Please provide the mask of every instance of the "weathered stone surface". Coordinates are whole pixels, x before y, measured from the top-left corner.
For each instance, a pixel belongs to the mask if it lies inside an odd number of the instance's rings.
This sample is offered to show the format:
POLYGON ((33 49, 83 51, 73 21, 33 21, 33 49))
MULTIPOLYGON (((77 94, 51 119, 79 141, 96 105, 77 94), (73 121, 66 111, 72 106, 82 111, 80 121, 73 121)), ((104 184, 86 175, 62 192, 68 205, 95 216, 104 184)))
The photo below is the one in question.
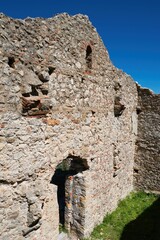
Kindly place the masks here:
POLYGON ((136 143, 136 155, 134 167, 134 184, 137 189, 140 189, 160 193, 160 95, 157 95, 147 89, 143 89, 138 86, 139 102, 137 112, 138 110, 138 135, 136 143))
MULTIPOLYGON (((41 18, 20 20, 12 19, 0 14, 0 75, 1 79, 0 88, 0 149, 1 157, 0 186, 0 210, 2 214, 0 229, 0 238, 13 240, 18 239, 39 240, 37 239, 57 240, 59 232, 59 209, 57 197, 57 190, 61 180, 56 184, 51 184, 51 180, 58 169, 63 168, 63 160, 70 159, 71 165, 68 173, 65 177, 65 193, 66 197, 65 224, 70 234, 70 239, 76 239, 88 236, 94 227, 103 220, 104 216, 115 208, 119 200, 125 197, 133 188, 133 170, 137 132, 137 117, 138 97, 137 86, 129 76, 113 66, 101 39, 87 17, 79 14, 71 17, 67 14, 58 15, 53 18, 45 19, 41 18), (80 168, 82 162, 85 170, 80 168), (73 159, 78 162, 73 165, 73 159)), ((149 135, 144 137, 156 136, 158 129, 155 125, 155 130, 150 131, 149 135)), ((142 141, 141 145, 146 148, 146 141, 142 141)), ((147 103, 148 112, 153 108, 147 103)), ((157 151, 157 147, 152 147, 153 151, 157 151)), ((139 137, 142 129, 139 128, 139 137)), ((158 119, 153 121, 158 124, 158 119)))

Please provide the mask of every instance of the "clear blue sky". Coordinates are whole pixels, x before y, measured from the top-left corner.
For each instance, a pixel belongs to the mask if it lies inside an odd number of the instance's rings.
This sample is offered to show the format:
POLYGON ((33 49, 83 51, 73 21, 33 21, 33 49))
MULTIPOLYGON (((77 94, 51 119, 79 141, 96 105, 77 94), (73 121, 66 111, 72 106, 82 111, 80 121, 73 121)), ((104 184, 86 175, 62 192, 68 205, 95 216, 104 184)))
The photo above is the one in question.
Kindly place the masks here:
POLYGON ((133 77, 134 80, 138 82, 141 86, 149 88, 155 92, 160 94, 160 0, 0 0, 0 11, 9 16, 15 18, 24 18, 28 16, 33 17, 42 17, 47 18, 59 13, 66 12, 72 15, 79 13, 88 15, 92 23, 96 28, 109 52, 111 60, 115 66, 121 69, 133 77))

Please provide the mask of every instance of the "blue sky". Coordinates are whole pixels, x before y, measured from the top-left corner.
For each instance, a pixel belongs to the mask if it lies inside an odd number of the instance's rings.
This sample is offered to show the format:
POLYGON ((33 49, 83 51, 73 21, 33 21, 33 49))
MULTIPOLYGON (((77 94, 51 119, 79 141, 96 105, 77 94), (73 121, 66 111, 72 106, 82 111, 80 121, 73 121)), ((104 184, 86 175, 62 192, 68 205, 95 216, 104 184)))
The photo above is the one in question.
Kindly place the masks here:
POLYGON ((59 13, 66 12, 72 15, 79 13, 88 15, 92 23, 96 28, 109 52, 111 60, 115 66, 123 70, 142 86, 152 89, 155 93, 160 93, 160 0, 0 0, 0 11, 9 16, 15 18, 24 18, 28 16, 33 17, 45 17, 43 18, 51 17, 59 13))

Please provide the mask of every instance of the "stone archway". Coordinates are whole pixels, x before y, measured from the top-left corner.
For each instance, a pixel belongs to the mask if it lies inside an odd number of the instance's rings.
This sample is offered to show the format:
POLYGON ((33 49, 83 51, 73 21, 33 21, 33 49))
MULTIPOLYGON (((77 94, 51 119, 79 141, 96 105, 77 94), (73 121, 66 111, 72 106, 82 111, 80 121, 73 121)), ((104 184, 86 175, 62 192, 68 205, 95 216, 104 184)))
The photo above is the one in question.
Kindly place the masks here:
POLYGON ((57 198, 59 209, 59 222, 62 226, 66 228, 69 233, 76 235, 80 237, 83 237, 84 222, 85 216, 84 217, 85 211, 85 201, 86 191, 85 180, 82 172, 89 169, 86 159, 81 158, 77 156, 70 155, 65 159, 57 166, 53 176, 52 175, 51 183, 57 185, 57 198))

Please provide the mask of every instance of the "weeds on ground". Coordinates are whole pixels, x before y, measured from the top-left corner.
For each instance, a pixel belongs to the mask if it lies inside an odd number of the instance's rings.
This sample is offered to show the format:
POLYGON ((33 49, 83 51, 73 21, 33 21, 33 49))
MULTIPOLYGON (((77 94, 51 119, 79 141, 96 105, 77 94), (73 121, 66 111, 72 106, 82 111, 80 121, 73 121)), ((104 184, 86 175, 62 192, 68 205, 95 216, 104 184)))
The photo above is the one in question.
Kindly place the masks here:
POLYGON ((63 226, 65 225, 59 224, 59 233, 64 232, 64 233, 68 233, 67 229, 63 226))

